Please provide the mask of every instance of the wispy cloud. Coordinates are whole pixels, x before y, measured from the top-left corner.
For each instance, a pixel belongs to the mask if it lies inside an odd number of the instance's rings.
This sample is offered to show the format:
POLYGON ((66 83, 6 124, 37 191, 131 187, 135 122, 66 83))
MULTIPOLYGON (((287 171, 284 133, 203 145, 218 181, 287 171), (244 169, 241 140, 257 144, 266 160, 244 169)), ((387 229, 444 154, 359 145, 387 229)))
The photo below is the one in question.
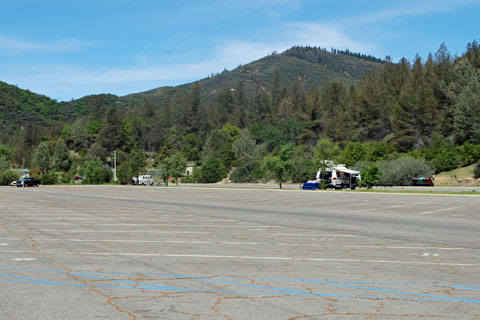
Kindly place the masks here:
POLYGON ((421 2, 413 1, 409 1, 403 2, 399 5, 394 2, 394 5, 387 8, 384 8, 372 13, 349 18, 341 21, 342 24, 354 25, 376 23, 398 18, 414 16, 447 12, 453 12, 463 7, 471 5, 476 5, 480 4, 480 0, 429 0, 421 2))
POLYGON ((35 53, 63 53, 68 52, 77 51, 96 45, 92 42, 82 41, 74 39, 65 39, 54 41, 41 42, 39 41, 28 41, 7 37, 0 34, 0 53, 8 55, 13 55, 35 53))
POLYGON ((132 58, 135 63, 133 67, 113 68, 86 68, 75 66, 51 66, 35 70, 15 71, 15 76, 12 82, 36 92, 42 93, 60 100, 67 100, 71 98, 77 98, 89 94, 106 92, 121 95, 147 90, 166 85, 176 85, 205 78, 212 73, 220 72, 225 68, 231 70, 241 64, 245 64, 265 56, 274 51, 281 52, 295 45, 306 45, 329 48, 333 47, 341 49, 349 48, 354 51, 367 52, 374 48, 374 45, 353 40, 339 28, 330 25, 309 23, 284 24, 274 30, 265 33, 265 40, 247 41, 240 39, 231 39, 218 43, 213 49, 213 54, 204 60, 172 64, 160 64, 150 63, 154 59, 149 59, 148 53, 142 51, 138 52, 132 58))

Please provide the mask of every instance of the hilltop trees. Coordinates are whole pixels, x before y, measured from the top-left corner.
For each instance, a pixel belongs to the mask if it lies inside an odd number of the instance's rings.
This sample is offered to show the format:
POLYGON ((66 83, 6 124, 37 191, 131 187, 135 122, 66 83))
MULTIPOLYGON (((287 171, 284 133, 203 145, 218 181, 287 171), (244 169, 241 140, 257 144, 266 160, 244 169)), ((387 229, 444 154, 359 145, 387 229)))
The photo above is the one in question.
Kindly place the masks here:
MULTIPOLYGON (((461 57, 452 56, 444 44, 425 60, 417 56, 411 61, 404 58, 396 63, 388 57, 381 61, 347 51, 332 50, 333 55, 322 48, 296 47, 272 58, 288 65, 267 70, 240 68, 233 73, 224 72, 217 77, 174 88, 166 88, 122 98, 110 95, 89 96, 63 105, 64 109, 60 112, 53 101, 21 94, 25 101, 36 101, 41 105, 42 117, 51 112, 56 118, 52 125, 26 125, 18 128, 13 137, 0 136, 0 151, 14 167, 36 167, 42 176, 51 171, 67 173, 70 178, 79 173, 80 168, 90 168, 86 173, 110 164, 113 149, 119 154, 118 174, 125 183, 148 167, 159 166, 165 179, 172 175, 172 166, 182 158, 202 167, 195 176, 189 177, 191 181, 219 181, 228 176, 233 181, 243 182, 274 178, 281 184, 288 180, 299 181, 306 179, 321 160, 327 159, 351 165, 364 161, 379 162, 409 157, 426 159, 436 172, 478 162, 480 156, 480 99, 480 47, 474 40, 461 57), (346 75, 361 74, 370 65, 369 70, 362 79, 334 77, 320 86, 312 85, 304 62, 346 75), (229 83, 222 80, 234 73, 237 77, 229 83), (354 64, 352 59, 360 57, 366 64, 354 64)), ((19 104, 2 94, 1 101, 19 104)), ((21 103, 23 117, 27 106, 21 103)), ((7 92, 18 92, 13 88, 7 87, 7 92)))

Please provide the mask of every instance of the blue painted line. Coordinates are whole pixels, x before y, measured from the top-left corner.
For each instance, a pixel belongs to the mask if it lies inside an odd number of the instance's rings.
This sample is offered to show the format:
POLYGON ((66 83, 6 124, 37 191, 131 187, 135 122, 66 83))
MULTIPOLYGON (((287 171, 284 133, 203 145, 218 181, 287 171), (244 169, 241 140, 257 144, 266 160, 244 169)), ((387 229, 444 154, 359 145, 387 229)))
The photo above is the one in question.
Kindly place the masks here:
MULTIPOLYGON (((179 279, 189 278, 205 282, 219 283, 223 284, 249 288, 264 289, 269 291, 213 290, 193 289, 139 282, 130 280, 124 280, 110 279, 104 276, 111 275, 130 275, 138 276, 138 273, 89 272, 70 272, 73 275, 86 278, 99 279, 118 283, 135 284, 131 286, 97 285, 92 285, 96 287, 132 289, 157 290, 166 290, 196 292, 226 292, 252 294, 310 295, 326 296, 330 297, 349 298, 384 299, 387 297, 342 295, 306 291, 284 288, 247 284, 237 282, 217 280, 199 276, 184 275, 150 274, 143 274, 149 276, 165 277, 179 279)), ((408 295, 421 297, 409 298, 395 297, 395 299, 413 301, 459 302, 480 303, 480 300, 472 299, 441 296, 398 290, 379 288, 367 286, 358 286, 350 284, 375 284, 390 285, 413 286, 425 286, 446 287, 464 290, 471 290, 478 291, 478 286, 446 285, 442 284, 427 284, 382 282, 327 280, 318 280, 279 278, 249 277, 219 277, 219 279, 250 279, 276 281, 289 281, 309 283, 353 289, 366 290, 404 295, 408 295)), ((35 283, 49 285, 60 285, 82 287, 88 287, 90 285, 61 283, 30 278, 19 276, 0 273, 0 276, 17 279, 19 280, 0 281, 3 283, 35 283)), ((43 270, 12 268, 0 268, 0 270, 5 270, 25 272, 34 272, 66 274, 70 273, 60 270, 43 270)))
POLYGON ((480 286, 462 285, 438 284, 426 284, 412 283, 390 282, 381 282, 359 281, 335 280, 317 280, 305 279, 279 278, 257 277, 221 277, 228 279, 242 279, 240 278, 249 279, 261 280, 274 281, 283 281, 300 282, 317 284, 328 283, 344 283, 367 284, 395 285, 402 286, 431 286, 451 288, 457 289, 470 290, 477 291, 480 286))

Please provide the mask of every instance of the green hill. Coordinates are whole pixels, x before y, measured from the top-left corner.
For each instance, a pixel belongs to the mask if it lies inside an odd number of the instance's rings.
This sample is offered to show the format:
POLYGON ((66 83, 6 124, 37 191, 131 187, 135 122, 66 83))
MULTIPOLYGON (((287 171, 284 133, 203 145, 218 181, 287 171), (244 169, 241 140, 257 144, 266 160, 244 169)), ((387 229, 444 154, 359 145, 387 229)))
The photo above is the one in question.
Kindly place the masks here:
MULTIPOLYGON (((346 52, 332 53, 323 49, 308 47, 293 47, 280 54, 273 54, 239 67, 231 71, 226 70, 216 75, 199 81, 206 95, 213 95, 225 85, 233 87, 240 81, 244 81, 246 93, 251 93, 259 89, 268 91, 275 72, 279 71, 282 87, 288 87, 296 79, 307 91, 314 87, 319 87, 328 82, 340 82, 347 86, 351 84, 357 85, 369 70, 376 69, 380 65, 381 60, 368 56, 346 52)), ((162 87, 144 92, 126 96, 127 99, 136 99, 144 97, 162 97, 171 95, 177 87, 189 90, 193 83, 189 83, 175 87, 162 87)))
MULTIPOLYGON (((216 75, 198 81, 201 85, 205 97, 214 96, 224 86, 233 87, 237 85, 239 81, 243 81, 247 95, 251 95, 258 90, 269 91, 274 74, 278 70, 282 87, 288 88, 295 79, 306 91, 315 87, 319 87, 328 82, 339 82, 348 86, 352 84, 357 85, 367 72, 378 67, 381 61, 374 58, 340 51, 332 53, 322 49, 307 47, 294 47, 280 54, 273 54, 239 67, 231 71, 226 70, 216 75)), ((28 124, 34 126, 48 126, 60 120, 68 122, 80 116, 84 116, 96 111, 108 109, 116 106, 129 107, 143 106, 146 99, 152 99, 160 102, 173 95, 177 88, 189 90, 194 83, 189 83, 174 87, 163 87, 122 97, 106 94, 86 96, 82 98, 68 102, 58 102, 45 96, 39 95, 0 81, 0 133, 10 135, 23 126, 28 124)))
POLYGON ((20 89, 15 86, 0 81, 0 133, 7 134, 11 134, 22 126, 29 124, 36 126, 44 126, 49 125, 59 120, 65 120, 67 116, 64 108, 56 101, 45 96, 36 94, 26 90, 20 89))

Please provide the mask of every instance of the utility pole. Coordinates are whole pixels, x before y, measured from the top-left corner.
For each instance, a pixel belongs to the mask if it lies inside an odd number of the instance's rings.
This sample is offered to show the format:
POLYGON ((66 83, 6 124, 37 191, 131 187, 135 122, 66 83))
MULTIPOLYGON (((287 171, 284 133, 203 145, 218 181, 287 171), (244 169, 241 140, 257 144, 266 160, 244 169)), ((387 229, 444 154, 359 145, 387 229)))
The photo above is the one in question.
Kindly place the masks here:
POLYGON ((116 183, 117 179, 117 163, 116 154, 116 150, 114 150, 113 154, 114 152, 114 180, 116 183))

